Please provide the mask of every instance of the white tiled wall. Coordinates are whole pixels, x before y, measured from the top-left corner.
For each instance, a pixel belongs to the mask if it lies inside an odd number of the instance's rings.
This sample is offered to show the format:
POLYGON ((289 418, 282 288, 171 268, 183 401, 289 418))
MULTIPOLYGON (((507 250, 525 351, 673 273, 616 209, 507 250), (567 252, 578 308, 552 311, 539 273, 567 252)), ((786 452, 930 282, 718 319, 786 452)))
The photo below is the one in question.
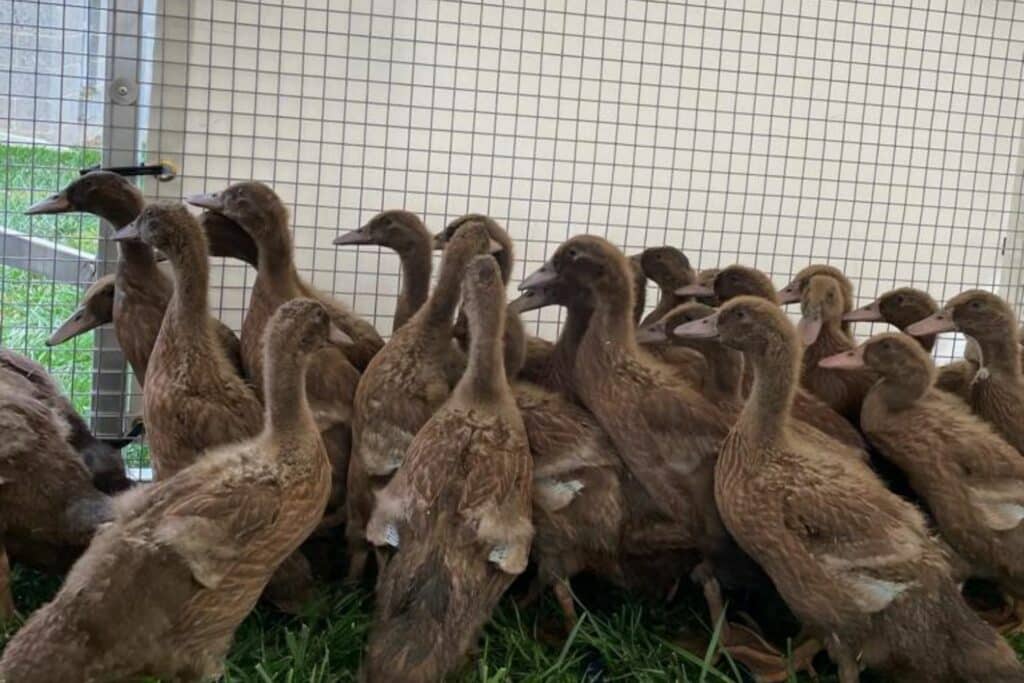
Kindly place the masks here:
MULTIPOLYGON (((404 0, 275 2, 183 0, 162 3, 149 148, 180 163, 184 181, 158 188, 164 195, 218 188, 232 181, 253 178, 269 181, 292 206, 301 269, 388 330, 398 284, 396 258, 373 249, 337 251, 329 242, 341 230, 357 226, 381 208, 402 206, 422 214, 433 229, 467 210, 487 212, 505 224, 519 245, 520 273, 536 267, 561 239, 578 232, 600 233, 630 251, 663 242, 681 246, 700 267, 743 261, 769 271, 780 285, 809 261, 829 260, 853 276, 862 300, 899 283, 925 287, 941 300, 968 286, 994 286, 1009 279, 1003 266, 1020 247, 1015 237, 1020 171, 1024 7, 1002 0, 949 0, 934 3, 767 0, 741 2, 448 2, 404 0)), ((252 275, 228 265, 217 276, 223 287, 213 296, 229 322, 237 323, 252 275)), ((544 312, 542 333, 554 335, 553 312, 544 312)))

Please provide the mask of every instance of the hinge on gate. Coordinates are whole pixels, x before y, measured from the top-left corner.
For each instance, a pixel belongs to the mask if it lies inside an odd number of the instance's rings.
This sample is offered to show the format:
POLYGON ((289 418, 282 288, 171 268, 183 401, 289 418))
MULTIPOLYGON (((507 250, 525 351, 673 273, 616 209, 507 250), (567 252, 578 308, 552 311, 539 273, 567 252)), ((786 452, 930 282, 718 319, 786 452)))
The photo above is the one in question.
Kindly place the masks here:
POLYGON ((80 169, 80 175, 84 175, 90 172, 100 170, 116 173, 123 176, 154 176, 161 181, 169 181, 176 177, 177 173, 177 169, 175 165, 168 161, 162 161, 158 164, 142 164, 135 166, 104 167, 98 164, 86 168, 80 169))

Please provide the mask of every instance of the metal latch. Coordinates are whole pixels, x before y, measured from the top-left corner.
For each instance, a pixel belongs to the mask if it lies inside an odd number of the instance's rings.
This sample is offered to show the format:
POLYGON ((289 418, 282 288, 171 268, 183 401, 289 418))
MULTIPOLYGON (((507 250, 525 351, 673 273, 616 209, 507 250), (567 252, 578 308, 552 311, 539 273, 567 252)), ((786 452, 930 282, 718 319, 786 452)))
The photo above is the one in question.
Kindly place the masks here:
POLYGON ((135 166, 103 167, 99 164, 79 170, 81 176, 90 172, 99 170, 111 172, 124 176, 154 176, 160 181, 168 181, 175 178, 178 171, 176 167, 172 162, 166 161, 162 161, 158 164, 142 164, 135 166))

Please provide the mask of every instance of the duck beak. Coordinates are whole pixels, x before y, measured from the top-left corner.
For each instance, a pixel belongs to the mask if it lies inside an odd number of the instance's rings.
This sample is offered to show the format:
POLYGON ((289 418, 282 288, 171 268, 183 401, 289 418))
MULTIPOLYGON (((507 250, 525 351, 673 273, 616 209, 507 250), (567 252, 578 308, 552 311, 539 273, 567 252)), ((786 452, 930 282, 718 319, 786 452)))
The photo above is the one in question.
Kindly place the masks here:
POLYGON ((682 338, 713 339, 718 337, 719 333, 717 325, 718 318, 718 314, 716 313, 707 317, 686 323, 675 328, 672 333, 674 336, 682 338))
POLYGON ((682 297, 707 297, 714 296, 715 293, 713 288, 705 284, 694 283, 682 287, 675 290, 675 295, 682 297))
POLYGON ((365 227, 363 227, 349 231, 340 235, 334 239, 332 243, 337 246, 354 245, 360 245, 371 244, 371 240, 365 227))
POLYGON ((793 281, 778 292, 778 298, 780 305, 784 305, 801 301, 801 293, 799 284, 797 281, 793 281))
POLYGON ((797 324, 797 329, 805 347, 813 344, 817 339, 820 333, 822 326, 822 320, 820 314, 814 314, 812 315, 804 315, 797 324))
POLYGON ((507 310, 512 313, 520 314, 525 312, 542 308, 554 303, 550 297, 546 295, 544 289, 539 288, 537 289, 524 289, 519 297, 508 303, 507 310))
POLYGON ((223 200, 218 193, 200 193, 186 196, 184 199, 185 202, 194 206, 215 211, 219 211, 223 210, 224 206, 223 200))
POLYGON ((493 255, 501 252, 504 248, 501 243, 494 239, 490 237, 488 248, 488 253, 493 255))
POLYGON ((330 344, 337 346, 344 346, 351 345, 355 342, 349 335, 336 326, 332 324, 329 328, 327 340, 330 344))
POLYGON ((913 336, 923 336, 953 331, 957 329, 952 317, 947 311, 940 311, 928 317, 914 323, 905 329, 906 333, 913 336))
POLYGON ((432 243, 432 247, 434 251, 442 251, 445 247, 446 241, 443 232, 433 235, 432 243))
POLYGON ((133 222, 118 229, 112 236, 113 241, 139 240, 140 235, 137 224, 134 220, 133 222))
POLYGON ((74 208, 63 191, 32 205, 25 211, 25 215, 34 215, 55 214, 71 212, 74 208))
POLYGON ((880 311, 879 301, 875 301, 868 305, 849 312, 843 315, 842 320, 852 322, 882 322, 884 319, 880 311))
POLYGON ((158 263, 166 262, 168 259, 166 255, 162 252, 158 250, 154 249, 154 260, 158 263))
POLYGON ((865 367, 864 354, 865 345, 861 345, 852 350, 840 353, 821 359, 818 364, 821 368, 844 369, 856 369, 865 367))
POLYGON ((58 345, 93 329, 109 321, 100 319, 97 315, 84 306, 80 306, 50 337, 46 342, 46 346, 51 347, 58 345))
POLYGON ((664 321, 659 321, 640 328, 636 331, 636 339, 639 344, 654 344, 664 342, 668 340, 668 335, 664 321))
POLYGON ((533 289, 552 284, 558 280, 559 275, 550 259, 524 280, 518 287, 519 291, 525 291, 529 289, 533 289))

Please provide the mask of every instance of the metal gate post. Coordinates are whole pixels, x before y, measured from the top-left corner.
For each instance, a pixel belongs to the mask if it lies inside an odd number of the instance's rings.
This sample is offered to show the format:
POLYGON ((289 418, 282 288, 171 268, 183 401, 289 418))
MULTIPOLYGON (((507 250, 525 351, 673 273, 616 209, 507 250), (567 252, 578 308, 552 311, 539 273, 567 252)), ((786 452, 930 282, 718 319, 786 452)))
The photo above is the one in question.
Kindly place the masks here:
MULTIPOLYGON (((139 132, 137 103, 138 99, 142 18, 140 0, 108 0, 102 5, 106 13, 106 99, 104 111, 103 165, 133 165, 138 163, 139 132)), ((126 362, 112 329, 108 326, 97 331, 95 338, 92 408, 93 429, 100 435, 115 435, 123 432, 125 416, 126 394, 130 389, 126 362)), ((101 238, 97 254, 97 277, 114 270, 118 257, 117 247, 111 240, 101 238)), ((114 228, 105 221, 101 226, 102 235, 109 235, 114 228)))

